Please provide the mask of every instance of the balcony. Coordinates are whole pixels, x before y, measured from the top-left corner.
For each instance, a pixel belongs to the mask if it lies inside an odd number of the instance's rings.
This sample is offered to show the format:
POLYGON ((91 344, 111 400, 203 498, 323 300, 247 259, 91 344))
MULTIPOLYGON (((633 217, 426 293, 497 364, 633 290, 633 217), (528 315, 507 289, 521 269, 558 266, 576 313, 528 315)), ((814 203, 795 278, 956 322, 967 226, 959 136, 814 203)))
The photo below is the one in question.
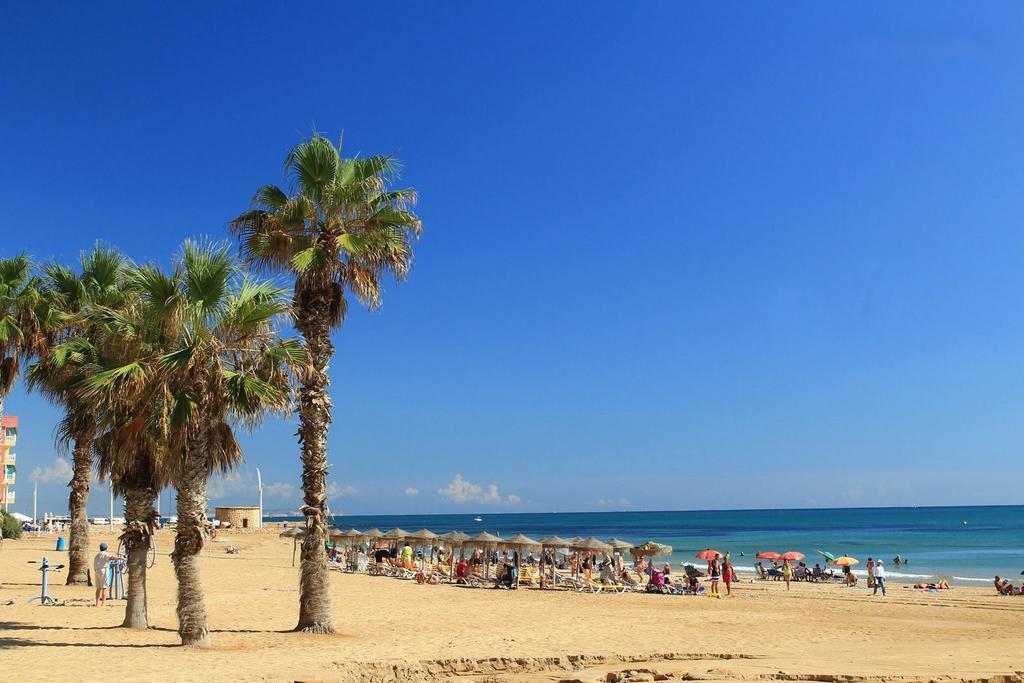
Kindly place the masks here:
POLYGON ((6 497, 6 504, 11 505, 16 502, 15 497, 15 492, 12 490, 8 490, 6 497))
POLYGON ((5 464, 12 465, 16 464, 16 453, 10 452, 4 456, 3 460, 5 464))

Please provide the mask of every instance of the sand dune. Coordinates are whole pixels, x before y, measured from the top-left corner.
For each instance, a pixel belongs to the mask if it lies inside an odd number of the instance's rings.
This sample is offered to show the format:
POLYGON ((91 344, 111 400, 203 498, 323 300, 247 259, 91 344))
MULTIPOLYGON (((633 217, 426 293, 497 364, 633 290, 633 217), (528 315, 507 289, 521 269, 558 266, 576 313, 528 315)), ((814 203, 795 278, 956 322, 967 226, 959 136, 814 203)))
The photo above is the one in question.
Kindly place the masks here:
MULTIPOLYGON (((1024 680, 1024 598, 1000 598, 987 588, 960 588, 936 595, 893 586, 888 599, 871 598, 867 590, 797 584, 789 594, 778 583, 741 584, 729 600, 651 595, 597 595, 521 590, 517 592, 420 585, 394 579, 336 573, 331 576, 336 624, 343 633, 328 637, 291 633, 297 614, 297 569, 290 567, 291 544, 270 533, 223 533, 204 556, 203 567, 214 647, 208 651, 186 651, 177 647, 173 576, 169 560, 170 532, 158 533, 159 557, 149 576, 151 630, 133 633, 116 627, 123 615, 123 602, 100 609, 92 608, 92 589, 63 587, 59 573, 50 592, 65 603, 55 608, 24 604, 37 591, 38 570, 26 561, 48 555, 53 562, 66 561, 66 554, 53 552, 53 537, 6 542, 0 556, 0 658, 5 680, 16 681, 61 676, 72 680, 251 681, 317 680, 330 681, 396 681, 823 680, 827 681, 1024 680), (222 552, 229 543, 243 549, 238 556, 222 552)), ((95 533, 92 545, 111 536, 95 533)))

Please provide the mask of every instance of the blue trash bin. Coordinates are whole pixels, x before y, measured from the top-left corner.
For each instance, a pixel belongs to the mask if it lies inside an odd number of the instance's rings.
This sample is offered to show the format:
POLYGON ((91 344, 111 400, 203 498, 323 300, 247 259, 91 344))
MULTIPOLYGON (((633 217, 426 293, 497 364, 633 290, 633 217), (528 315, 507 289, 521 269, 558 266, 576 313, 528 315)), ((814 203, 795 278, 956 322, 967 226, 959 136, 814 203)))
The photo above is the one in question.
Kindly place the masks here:
POLYGON ((56 551, 63 551, 66 549, 65 540, 64 536, 58 536, 56 544, 56 551))

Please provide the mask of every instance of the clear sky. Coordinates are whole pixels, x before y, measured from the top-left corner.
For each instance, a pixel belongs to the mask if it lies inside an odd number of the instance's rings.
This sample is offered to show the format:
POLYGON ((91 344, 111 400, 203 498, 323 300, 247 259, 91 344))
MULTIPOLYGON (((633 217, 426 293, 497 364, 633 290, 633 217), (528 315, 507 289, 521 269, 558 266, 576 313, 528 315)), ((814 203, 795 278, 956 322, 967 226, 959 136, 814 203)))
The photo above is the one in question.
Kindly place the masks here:
MULTIPOLYGON (((403 181, 419 190, 425 229, 409 281, 388 287, 382 311, 353 313, 338 336, 332 372, 335 420, 330 439, 332 509, 351 513, 726 508, 1021 502, 1024 398, 1024 78, 1024 10, 1019 3, 617 3, 589 2, 298 4, 222 1, 213 4, 5 3, 0 8, 0 250, 70 260, 99 238, 137 258, 166 260, 187 236, 227 237, 224 227, 263 182, 280 182, 284 154, 313 129, 344 136, 349 153, 395 153, 405 164, 403 181)), ((296 509, 299 468, 294 422, 276 421, 245 440, 248 463, 236 478, 211 486, 216 504, 254 500, 253 467, 263 470, 269 509, 296 509)), ((51 446, 56 410, 19 389, 7 400, 7 413, 22 416, 16 510, 30 511, 33 468, 40 483, 40 511, 65 506, 67 475, 51 446)), ((106 510, 105 489, 96 487, 91 510, 106 510)))

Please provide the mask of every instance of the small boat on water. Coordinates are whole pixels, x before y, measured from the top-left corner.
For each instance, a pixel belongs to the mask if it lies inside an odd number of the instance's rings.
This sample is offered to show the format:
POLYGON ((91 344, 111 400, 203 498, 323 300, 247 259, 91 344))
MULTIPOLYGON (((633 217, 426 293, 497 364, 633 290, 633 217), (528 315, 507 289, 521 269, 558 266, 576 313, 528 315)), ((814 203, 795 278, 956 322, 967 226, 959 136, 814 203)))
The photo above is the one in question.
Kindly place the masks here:
POLYGON ((482 518, 480 516, 476 516, 473 521, 476 522, 482 522, 482 518))

